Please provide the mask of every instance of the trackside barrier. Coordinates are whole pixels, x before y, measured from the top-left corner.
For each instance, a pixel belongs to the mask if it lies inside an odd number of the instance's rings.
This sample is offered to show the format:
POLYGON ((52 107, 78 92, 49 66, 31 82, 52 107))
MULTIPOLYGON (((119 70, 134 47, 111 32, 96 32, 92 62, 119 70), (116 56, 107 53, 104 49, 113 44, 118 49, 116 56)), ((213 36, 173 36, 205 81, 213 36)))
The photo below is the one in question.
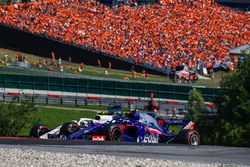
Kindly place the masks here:
POLYGON ((85 101, 86 105, 101 105, 101 98, 98 96, 88 96, 86 100, 85 98, 85 101))
POLYGON ((33 98, 33 102, 35 103, 48 104, 48 99, 46 95, 35 95, 33 98))
POLYGON ((17 96, 17 97, 21 94, 18 92, 7 92, 8 95, 17 96))
MULTIPOLYGON (((68 95, 55 95, 47 94, 15 93, 10 93, 2 91, 2 93, 0 90, 0 100, 3 101, 9 102, 13 100, 13 98, 17 98, 19 102, 28 100, 39 104, 59 104, 61 105, 66 104, 73 105, 77 106, 90 105, 109 106, 111 104, 118 103, 122 105, 122 107, 127 107, 131 109, 139 108, 143 109, 146 104, 147 106, 148 99, 124 98, 125 99, 119 98, 103 97, 83 96, 76 96, 73 94, 72 96, 68 95)), ((169 100, 155 99, 157 100, 160 107, 160 111, 159 113, 170 118, 172 117, 172 108, 175 107, 176 109, 176 113, 178 117, 182 117, 186 114, 188 109, 188 105, 187 102, 183 101, 173 100, 169 100)), ((217 111, 215 104, 211 103, 206 103, 206 112, 211 116, 216 115, 217 111)))
MULTIPOLYGON (((82 96, 68 95, 48 94, 24 93, 20 93, 21 91, 18 93, 0 92, 0 99, 4 101, 10 102, 11 101, 15 98, 20 101, 27 101, 25 100, 31 101, 35 103, 48 104, 61 104, 82 105, 98 105, 107 106, 112 103, 119 103, 123 105, 121 106, 128 107, 134 105, 141 106, 143 109, 143 106, 147 104, 148 98, 146 99, 126 98, 108 97, 102 96, 104 97, 96 96, 82 96)), ((164 101, 159 103, 159 104, 163 104, 165 102, 164 101)))
MULTIPOLYGON (((77 97, 73 98, 70 96, 62 96, 61 99, 61 104, 71 104, 72 105, 73 104, 77 106, 78 104, 79 106, 78 101, 77 97)), ((85 103, 80 104, 82 105, 85 103)))
POLYGON ((18 96, 15 94, 16 95, 8 94, 3 94, 3 100, 9 102, 13 100, 13 99, 17 99, 15 100, 20 101, 20 96, 18 96))
POLYGON ((62 104, 62 102, 61 98, 49 97, 48 95, 47 100, 47 104, 62 104))
POLYGON ((167 99, 166 104, 170 104, 175 105, 179 103, 178 101, 174 100, 168 100, 167 99))
POLYGON ((4 99, 4 94, 2 93, 0 93, 0 101, 3 101, 4 99))
MULTIPOLYGON (((156 99, 167 99, 182 100, 187 101, 189 93, 192 88, 191 86, 185 86, 181 85, 169 84, 142 82, 127 81, 115 80, 98 79, 86 78, 65 78, 59 77, 39 76, 4 74, 0 74, 0 88, 11 88, 20 90, 24 90, 28 89, 33 91, 37 90, 44 91, 54 91, 61 92, 66 93, 68 92, 76 94, 75 96, 78 96, 78 94, 84 94, 88 97, 86 103, 101 103, 101 97, 107 97, 109 96, 114 99, 122 99, 126 98, 132 102, 136 96, 137 99, 147 99, 152 91, 156 99)), ((223 90, 218 88, 214 88, 198 87, 202 94, 206 102, 207 101, 213 101, 219 94, 223 90)), ((63 96, 60 92, 54 95, 52 93, 49 98, 57 98, 54 96, 63 96)), ((13 93, 8 95, 14 95, 13 93)))

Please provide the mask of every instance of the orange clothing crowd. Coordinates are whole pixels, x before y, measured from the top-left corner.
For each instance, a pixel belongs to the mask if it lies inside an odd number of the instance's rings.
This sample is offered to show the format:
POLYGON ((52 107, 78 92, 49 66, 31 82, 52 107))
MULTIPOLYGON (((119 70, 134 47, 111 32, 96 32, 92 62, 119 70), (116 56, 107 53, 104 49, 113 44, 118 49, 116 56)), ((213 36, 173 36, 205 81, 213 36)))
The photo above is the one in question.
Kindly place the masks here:
POLYGON ((48 0, 48 1, 9 5, 0 7, 0 23, 45 36, 80 46, 89 48, 96 51, 108 54, 132 63, 141 64, 147 67, 162 70, 170 69, 180 64, 184 64, 189 67, 196 67, 201 60, 204 64, 211 63, 225 63, 228 61, 234 62, 229 56, 229 49, 245 44, 250 43, 250 16, 243 12, 234 10, 230 8, 218 5, 212 0, 189 0, 185 1, 177 0, 162 0, 158 3, 148 6, 131 7, 126 5, 120 6, 118 10, 114 10, 96 1, 82 0, 48 0))

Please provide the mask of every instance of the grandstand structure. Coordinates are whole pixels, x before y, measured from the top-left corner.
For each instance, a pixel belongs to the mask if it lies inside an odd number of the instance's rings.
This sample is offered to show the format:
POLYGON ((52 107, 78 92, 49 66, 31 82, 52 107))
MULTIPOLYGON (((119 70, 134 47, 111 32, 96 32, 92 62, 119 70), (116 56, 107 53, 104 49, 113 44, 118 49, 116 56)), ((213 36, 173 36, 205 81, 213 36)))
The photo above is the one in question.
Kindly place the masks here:
POLYGON ((100 2, 106 4, 110 6, 113 6, 123 4, 128 5, 132 5, 132 6, 136 4, 137 5, 146 4, 150 4, 158 2, 158 0, 97 0, 100 2))
MULTIPOLYGON (((217 65, 223 63, 228 64, 237 63, 229 57, 229 49, 249 43, 250 39, 250 17, 246 13, 212 3, 211 0, 195 1, 161 0, 161 3, 156 3, 149 5, 139 6, 135 8, 128 5, 123 5, 119 7, 119 11, 115 11, 99 2, 86 0, 77 1, 67 0, 45 0, 42 2, 33 2, 25 4, 21 4, 9 5, 0 7, 0 24, 6 27, 0 29, 1 33, 1 44, 11 45, 17 47, 21 45, 27 48, 25 51, 30 50, 41 52, 47 48, 39 49, 46 46, 50 52, 55 51, 62 57, 72 56, 72 60, 78 61, 84 59, 84 63, 95 62, 99 58, 105 61, 108 57, 121 62, 126 62, 131 65, 140 65, 145 68, 167 73, 172 69, 179 65, 183 65, 190 69, 199 67, 200 62, 210 68, 217 62, 217 65), (24 32, 32 36, 37 36, 47 38, 47 42, 41 43, 37 43, 30 41, 28 46, 24 46, 28 39, 21 38, 13 40, 11 37, 13 30, 3 31, 7 27, 15 29, 16 35, 24 32), (71 51, 67 50, 67 45, 73 46, 86 51, 89 55, 87 58, 82 52, 73 56, 71 51), (60 48, 53 45, 47 46, 48 40, 52 40, 63 43, 60 48), (174 2, 174 5, 162 5, 170 3, 174 2), (18 44, 13 44, 18 40, 18 44)), ((119 62, 113 64, 119 66, 119 62)))
POLYGON ((244 45, 234 48, 230 50, 230 54, 235 56, 236 55, 240 56, 240 54, 241 56, 243 52, 245 55, 250 55, 250 43, 245 45, 244 45))
POLYGON ((217 3, 228 6, 241 9, 248 11, 250 11, 250 1, 248 0, 216 0, 217 3))
POLYGON ((216 2, 223 3, 236 3, 234 4, 239 3, 246 4, 250 4, 250 1, 248 0, 216 0, 216 2))

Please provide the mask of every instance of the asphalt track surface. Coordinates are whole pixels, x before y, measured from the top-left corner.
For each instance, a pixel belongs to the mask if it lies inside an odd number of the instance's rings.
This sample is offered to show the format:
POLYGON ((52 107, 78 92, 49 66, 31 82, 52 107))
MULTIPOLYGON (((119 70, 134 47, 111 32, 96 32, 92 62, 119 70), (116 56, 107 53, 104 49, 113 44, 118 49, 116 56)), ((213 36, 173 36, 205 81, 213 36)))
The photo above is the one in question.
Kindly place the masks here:
POLYGON ((95 141, 63 140, 29 139, 25 138, 0 138, 0 148, 17 148, 26 150, 30 149, 39 151, 54 152, 72 153, 95 154, 99 154, 112 155, 124 157, 129 157, 148 158, 170 160, 177 160, 189 162, 214 163, 226 164, 249 165, 250 167, 250 148, 227 147, 219 146, 209 146, 203 145, 197 146, 193 146, 174 144, 152 144, 130 143, 99 142, 95 141))

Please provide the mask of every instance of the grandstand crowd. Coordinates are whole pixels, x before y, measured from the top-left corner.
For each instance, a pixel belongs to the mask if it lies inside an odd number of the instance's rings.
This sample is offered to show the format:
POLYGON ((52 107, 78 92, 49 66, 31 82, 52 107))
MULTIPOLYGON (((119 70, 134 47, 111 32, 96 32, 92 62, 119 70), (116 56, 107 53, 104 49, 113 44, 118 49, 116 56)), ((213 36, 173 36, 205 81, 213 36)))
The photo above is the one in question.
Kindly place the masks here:
POLYGON ((245 44, 250 43, 250 17, 246 13, 216 4, 213 0, 161 0, 160 3, 133 7, 126 5, 119 6, 118 10, 114 10, 107 6, 94 0, 45 0, 41 2, 20 3, 4 6, 0 6, 0 23, 58 40, 93 50, 98 52, 105 53, 128 62, 143 65, 157 70, 166 71, 173 69, 178 65, 182 65, 190 69, 194 68, 199 69, 204 67, 209 68, 216 68, 223 64, 232 69, 237 62, 237 57, 233 58, 229 56, 229 49, 245 44))

